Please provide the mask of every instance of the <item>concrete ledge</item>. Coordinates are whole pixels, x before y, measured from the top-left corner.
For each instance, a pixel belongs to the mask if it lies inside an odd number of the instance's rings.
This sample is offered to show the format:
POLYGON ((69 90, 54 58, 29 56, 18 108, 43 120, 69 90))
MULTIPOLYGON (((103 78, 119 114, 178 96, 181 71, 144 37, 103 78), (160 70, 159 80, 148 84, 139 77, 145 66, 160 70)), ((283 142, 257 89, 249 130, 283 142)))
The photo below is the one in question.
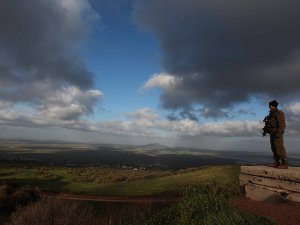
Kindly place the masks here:
POLYGON ((278 169, 273 167, 263 166, 241 166, 240 183, 241 187, 245 190, 246 196, 254 200, 261 201, 291 201, 300 202, 300 167, 291 167, 287 169, 278 169))
POLYGON ((243 185, 250 184, 254 184, 281 189, 300 193, 300 183, 293 182, 284 180, 273 179, 271 178, 261 177, 250 175, 244 174, 240 174, 240 184, 243 185))
POLYGON ((275 188, 259 185, 254 184, 250 184, 245 186, 246 196, 247 197, 253 200, 259 201, 278 202, 289 201, 300 202, 300 193, 293 192, 282 189, 275 188))
POLYGON ((291 181, 300 183, 300 167, 290 167, 287 169, 280 169, 272 167, 264 166, 241 166, 241 174, 245 174, 252 175, 260 177, 266 177, 275 179, 291 181))

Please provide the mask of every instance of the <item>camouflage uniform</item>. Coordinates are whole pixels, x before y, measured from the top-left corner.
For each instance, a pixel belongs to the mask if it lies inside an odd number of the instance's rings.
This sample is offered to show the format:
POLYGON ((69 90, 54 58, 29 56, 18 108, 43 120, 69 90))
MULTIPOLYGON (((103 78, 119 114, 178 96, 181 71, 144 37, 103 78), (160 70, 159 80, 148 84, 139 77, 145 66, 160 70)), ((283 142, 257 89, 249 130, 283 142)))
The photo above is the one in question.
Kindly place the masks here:
POLYGON ((287 160, 286 151, 284 145, 284 141, 283 137, 285 126, 286 128, 284 111, 276 109, 275 110, 271 110, 269 115, 270 121, 270 138, 271 148, 273 153, 273 157, 276 162, 280 162, 278 161, 282 159, 283 163, 287 165, 287 160))

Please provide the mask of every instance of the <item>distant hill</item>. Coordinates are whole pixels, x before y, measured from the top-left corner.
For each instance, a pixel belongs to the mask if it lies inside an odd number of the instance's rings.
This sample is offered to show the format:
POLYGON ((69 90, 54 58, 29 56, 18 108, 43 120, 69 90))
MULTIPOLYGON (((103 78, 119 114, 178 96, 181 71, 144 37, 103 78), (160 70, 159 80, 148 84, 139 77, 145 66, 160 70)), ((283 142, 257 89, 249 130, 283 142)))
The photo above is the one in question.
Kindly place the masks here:
POLYGON ((145 149, 154 150, 165 149, 169 149, 169 147, 167 146, 162 145, 158 143, 150 143, 150 144, 138 146, 139 147, 145 149))

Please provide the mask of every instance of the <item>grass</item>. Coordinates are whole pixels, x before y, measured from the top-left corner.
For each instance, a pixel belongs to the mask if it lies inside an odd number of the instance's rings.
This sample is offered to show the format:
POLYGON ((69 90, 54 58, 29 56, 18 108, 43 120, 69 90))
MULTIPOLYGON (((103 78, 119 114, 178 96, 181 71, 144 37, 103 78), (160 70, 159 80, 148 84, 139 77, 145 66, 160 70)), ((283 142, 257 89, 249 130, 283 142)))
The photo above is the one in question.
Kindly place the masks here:
POLYGON ((202 189, 198 187, 187 188, 185 194, 179 203, 154 214, 150 216, 144 221, 143 225, 196 225, 200 224, 207 225, 221 225, 219 224, 228 225, 254 225, 258 224, 263 225, 275 225, 274 222, 267 218, 246 213, 232 207, 227 204, 228 200, 236 195, 230 191, 224 193, 224 187, 220 186, 215 182, 213 182, 205 188, 207 189, 202 189))
POLYGON ((131 182, 123 182, 103 185, 89 190, 89 192, 96 194, 105 195, 131 196, 136 195, 153 195, 162 193, 167 192, 177 192, 182 191, 185 187, 190 186, 204 186, 208 183, 213 179, 222 185, 225 185, 236 182, 238 178, 239 168, 236 166, 212 166, 199 169, 195 171, 184 173, 177 174, 169 176, 156 178, 152 179, 143 179, 131 182))
POLYGON ((166 192, 178 192, 187 186, 199 186, 206 184, 213 179, 217 181, 222 185, 237 182, 239 171, 239 166, 212 166, 204 167, 193 170, 183 170, 175 172, 155 171, 136 171, 112 168, 77 168, 55 167, 36 166, 32 167, 24 166, 0 166, 0 180, 13 180, 24 186, 31 187, 38 187, 44 191, 66 192, 92 195, 115 196, 128 196, 151 195, 157 195, 166 192), (106 177, 103 181, 92 178, 88 183, 83 177, 97 177, 97 173, 101 177, 106 177), (119 182, 118 182, 118 177, 123 177, 132 178, 119 182))

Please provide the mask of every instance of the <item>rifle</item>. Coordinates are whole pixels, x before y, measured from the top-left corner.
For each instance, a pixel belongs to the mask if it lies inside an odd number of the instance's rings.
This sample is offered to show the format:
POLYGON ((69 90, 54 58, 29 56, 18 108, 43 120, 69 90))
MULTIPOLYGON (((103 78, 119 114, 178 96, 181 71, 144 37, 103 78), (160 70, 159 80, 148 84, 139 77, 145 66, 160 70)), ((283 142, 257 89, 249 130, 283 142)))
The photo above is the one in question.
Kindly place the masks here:
POLYGON ((267 133, 270 133, 270 128, 271 128, 270 124, 271 126, 270 121, 270 116, 266 116, 263 121, 265 124, 266 125, 262 128, 263 132, 263 136, 266 136, 267 133))

